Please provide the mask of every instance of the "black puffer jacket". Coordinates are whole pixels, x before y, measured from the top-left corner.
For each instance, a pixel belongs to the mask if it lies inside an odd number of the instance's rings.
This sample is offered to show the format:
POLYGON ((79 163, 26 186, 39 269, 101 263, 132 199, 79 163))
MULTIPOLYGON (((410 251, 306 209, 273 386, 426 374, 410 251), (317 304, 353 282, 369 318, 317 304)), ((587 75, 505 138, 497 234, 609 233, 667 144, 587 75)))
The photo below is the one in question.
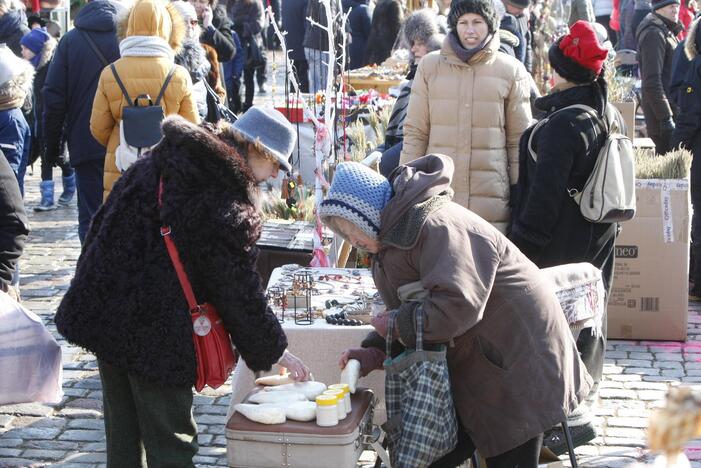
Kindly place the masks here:
MULTIPOLYGON (((592 171, 599 151, 606 137, 603 120, 591 118, 583 109, 567 109, 555 115, 535 133, 532 146, 537 155, 537 164, 529 155, 527 145, 534 126, 525 131, 520 140, 518 193, 512 211, 512 225, 509 237, 527 257, 541 268, 576 262, 589 262, 601 269, 610 260, 616 234, 616 224, 593 224, 582 217, 578 204, 567 194, 569 189, 581 189, 592 171)), ((555 111, 574 104, 586 104, 601 113, 603 101, 596 84, 573 87, 535 100, 535 106, 551 115, 555 111)), ((622 120, 616 113, 619 124, 623 128, 622 120)))
POLYGON ((160 233, 161 219, 172 227, 173 236, 197 299, 212 304, 217 309, 241 356, 253 371, 268 370, 279 358, 288 344, 285 335, 267 303, 256 266, 257 250, 254 244, 260 235, 261 222, 249 193, 255 186, 250 171, 234 149, 207 131, 173 115, 163 123, 164 139, 150 156, 137 161, 116 183, 111 195, 93 219, 71 286, 60 305, 55 318, 58 330, 68 341, 92 351, 98 358, 136 375, 164 385, 189 386, 195 383, 196 368, 190 316, 185 298, 160 233), (157 207, 157 186, 162 174, 164 184, 163 209, 157 207))

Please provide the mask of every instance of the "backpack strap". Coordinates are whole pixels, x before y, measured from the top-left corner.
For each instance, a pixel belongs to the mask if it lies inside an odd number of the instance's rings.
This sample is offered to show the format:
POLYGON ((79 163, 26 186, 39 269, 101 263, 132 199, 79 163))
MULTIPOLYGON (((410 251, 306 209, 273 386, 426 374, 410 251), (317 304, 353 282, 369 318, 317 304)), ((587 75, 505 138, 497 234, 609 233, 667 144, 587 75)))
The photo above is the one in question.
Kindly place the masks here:
POLYGON ((602 119, 599 116, 597 111, 592 107, 582 104, 574 104, 558 110, 537 122, 529 136, 527 147, 530 155, 533 161, 537 161, 537 155, 532 145, 534 136, 539 129, 547 123, 548 123, 551 118, 557 114, 568 109, 579 109, 584 111, 591 117, 603 121, 605 130, 608 134, 610 130, 609 125, 606 118, 602 119))
POLYGON ((129 95, 122 81, 117 72, 116 68, 114 64, 110 64, 110 68, 114 77, 129 105, 133 107, 135 105, 129 96, 129 95))
POLYGON ((160 103, 164 95, 166 89, 169 84, 176 69, 176 65, 173 65, 165 79, 165 80, 159 93, 156 101, 154 105, 156 106, 160 106, 160 103))
POLYGON ((101 61, 105 67, 109 65, 109 63, 102 53, 97 45, 91 37, 89 33, 86 32, 79 28, 77 28, 78 31, 90 46, 94 52, 101 61))

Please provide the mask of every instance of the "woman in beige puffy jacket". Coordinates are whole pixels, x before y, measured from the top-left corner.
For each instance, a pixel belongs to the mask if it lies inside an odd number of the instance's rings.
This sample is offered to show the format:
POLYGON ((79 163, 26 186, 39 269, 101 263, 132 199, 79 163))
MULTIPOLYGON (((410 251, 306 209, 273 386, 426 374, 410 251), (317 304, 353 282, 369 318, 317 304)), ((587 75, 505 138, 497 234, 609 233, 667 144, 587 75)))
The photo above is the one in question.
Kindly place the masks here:
MULTIPOLYGON (((199 122, 196 104, 192 93, 193 85, 187 69, 174 64, 175 53, 181 48, 185 32, 184 20, 173 5, 162 0, 138 0, 129 14, 119 24, 121 40, 120 45, 120 58, 114 65, 132 100, 139 95, 148 94, 155 101, 171 68, 175 66, 175 71, 166 89, 161 102, 165 115, 178 114, 195 124, 199 122)), ((106 67, 101 73, 90 119, 90 128, 95 139, 107 148, 104 170, 104 200, 121 174, 116 164, 115 151, 120 142, 120 123, 123 107, 128 105, 110 68, 106 67)))
POLYGON ((491 0, 457 0, 452 3, 448 19, 451 31, 446 38, 440 51, 429 54, 421 60, 412 88, 408 112, 404 127, 404 146, 400 160, 400 164, 434 153, 448 155, 454 159, 455 169, 452 187, 455 192, 454 201, 471 210, 505 233, 510 219, 509 206, 510 188, 518 182, 518 146, 520 136, 530 124, 531 116, 529 99, 531 79, 522 64, 514 58, 499 52, 498 19, 491 0))

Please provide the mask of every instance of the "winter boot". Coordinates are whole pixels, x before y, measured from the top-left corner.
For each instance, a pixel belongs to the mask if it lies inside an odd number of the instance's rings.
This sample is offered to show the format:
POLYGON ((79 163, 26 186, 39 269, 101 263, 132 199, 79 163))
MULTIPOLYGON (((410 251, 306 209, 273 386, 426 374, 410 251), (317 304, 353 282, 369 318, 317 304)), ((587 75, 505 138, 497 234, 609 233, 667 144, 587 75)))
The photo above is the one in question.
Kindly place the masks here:
POLYGON ((54 203, 54 183, 51 179, 47 181, 41 181, 40 186, 41 200, 39 205, 34 207, 34 211, 39 212, 55 210, 57 207, 54 203))
POLYGON ((63 192, 59 198, 58 203, 62 205, 66 205, 70 203, 74 196, 76 191, 76 181, 75 174, 67 177, 62 177, 63 187, 63 192))

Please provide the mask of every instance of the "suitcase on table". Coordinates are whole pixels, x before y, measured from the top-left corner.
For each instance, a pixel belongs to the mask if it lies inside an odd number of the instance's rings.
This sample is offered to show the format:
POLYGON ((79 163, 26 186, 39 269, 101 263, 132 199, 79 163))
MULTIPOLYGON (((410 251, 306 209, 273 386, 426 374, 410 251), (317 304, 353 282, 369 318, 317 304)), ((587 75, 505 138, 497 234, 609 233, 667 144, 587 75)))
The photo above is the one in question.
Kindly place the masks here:
POLYGON ((370 389, 358 389, 351 397, 352 411, 335 427, 321 427, 316 425, 315 421, 307 422, 288 421, 284 424, 267 425, 254 422, 235 412, 227 423, 226 430, 228 463, 230 467, 243 468, 265 468, 278 467, 301 468, 355 468, 362 452, 368 448, 368 438, 372 436, 372 420, 374 405, 374 394, 370 389))

